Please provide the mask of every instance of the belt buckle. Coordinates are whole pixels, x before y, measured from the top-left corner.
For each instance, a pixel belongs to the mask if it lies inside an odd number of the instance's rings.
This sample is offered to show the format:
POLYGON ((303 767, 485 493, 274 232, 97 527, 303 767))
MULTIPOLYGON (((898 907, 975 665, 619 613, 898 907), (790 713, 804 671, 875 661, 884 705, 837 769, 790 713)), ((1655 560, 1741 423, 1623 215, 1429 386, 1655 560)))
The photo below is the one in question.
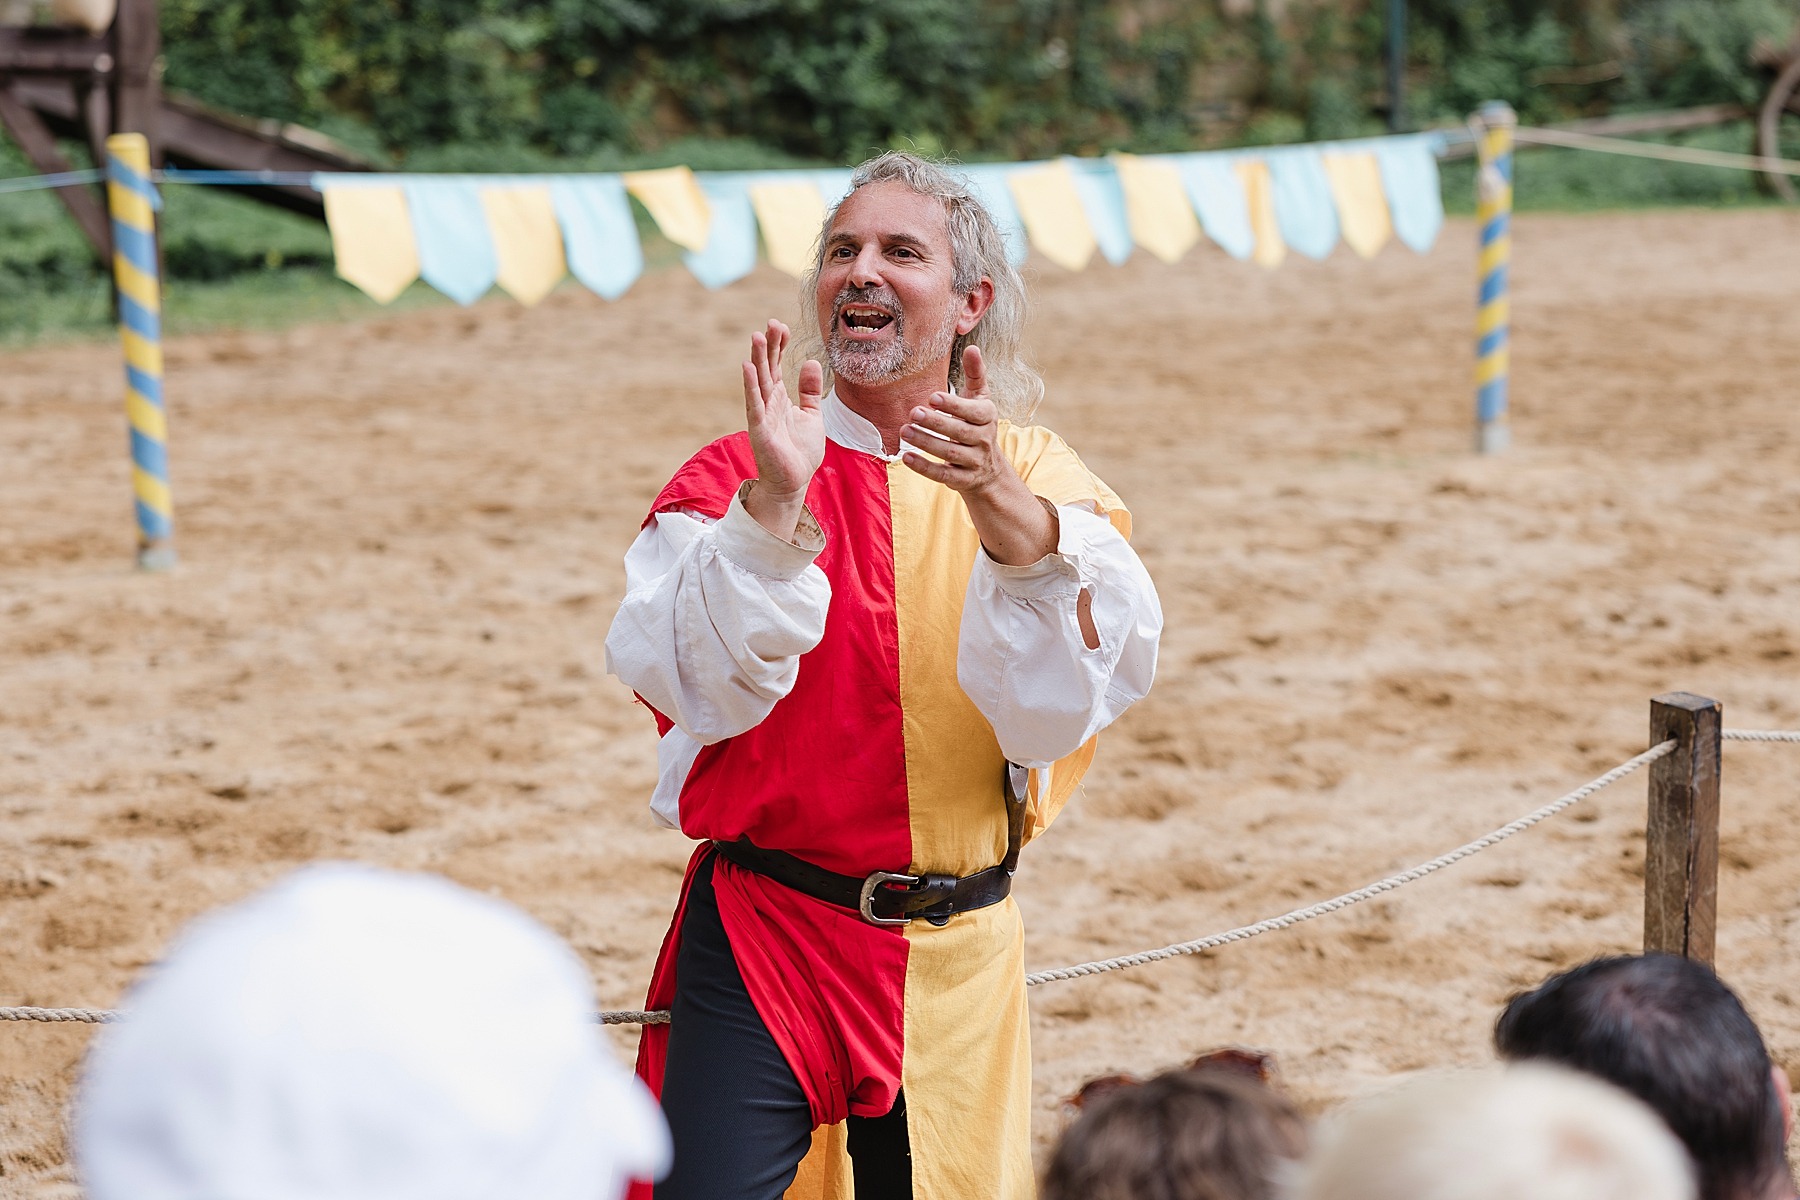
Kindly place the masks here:
POLYGON ((889 884, 900 884, 909 889, 916 888, 922 881, 920 876, 878 870, 872 872, 863 880, 859 901, 860 914, 867 923, 884 926, 903 926, 910 923, 911 916, 884 918, 875 914, 872 905, 877 889, 889 884))

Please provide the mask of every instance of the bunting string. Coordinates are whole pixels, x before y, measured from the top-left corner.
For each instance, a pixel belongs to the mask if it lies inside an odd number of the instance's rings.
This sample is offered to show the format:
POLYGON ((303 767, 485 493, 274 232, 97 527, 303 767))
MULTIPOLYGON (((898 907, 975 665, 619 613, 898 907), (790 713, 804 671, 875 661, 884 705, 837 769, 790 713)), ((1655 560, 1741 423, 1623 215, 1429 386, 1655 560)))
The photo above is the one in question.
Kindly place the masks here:
MULTIPOLYGON (((339 275, 383 304, 420 279, 462 304, 471 304, 497 285, 527 306, 537 303, 567 275, 609 301, 624 295, 645 267, 634 202, 661 234, 682 250, 689 270, 708 288, 724 287, 751 272, 759 258, 797 278, 811 268, 823 215, 847 193, 851 173, 843 168, 704 173, 677 166, 625 173, 518 176, 164 170, 159 182, 238 186, 310 186, 322 194, 339 275)), ((1444 223, 1437 160, 1459 131, 1434 132, 1260 149, 962 165, 960 172, 1000 226, 1015 265, 1034 251, 1059 270, 1083 271, 1098 257, 1117 265, 1140 249, 1173 264, 1206 241, 1235 258, 1275 268, 1292 252, 1322 260, 1341 242, 1366 259, 1394 240, 1420 254, 1430 251, 1444 223)), ((1518 128, 1517 141, 1728 168, 1800 174, 1800 163, 1550 129, 1518 128)), ((0 193, 91 184, 101 173, 78 171, 0 181, 0 193)))
MULTIPOLYGON (((849 190, 849 170, 702 172, 678 166, 620 173, 519 176, 166 170, 163 182, 233 186, 309 186, 322 194, 338 275, 385 305, 419 280, 466 306, 498 286, 526 306, 537 304, 567 275, 609 301, 624 295, 645 268, 634 203, 662 235, 681 249, 687 269, 707 288, 721 288, 751 273, 760 258, 797 279, 812 267, 823 217, 849 190)), ((1207 240, 1232 256, 1274 268, 1292 251, 1315 260, 1328 257, 1340 241, 1369 258, 1393 238, 1420 254, 1431 249, 1443 220, 1437 162, 1450 135, 1441 132, 1250 150, 973 164, 956 167, 999 224, 1015 265, 1034 251, 1059 270, 1083 271, 1097 258, 1120 265, 1139 249, 1172 264, 1207 240)), ((0 191, 79 184, 91 173, 0 182, 0 191)))
MULTIPOLYGON (((624 294, 644 268, 633 202, 682 253, 689 271, 707 288, 722 288, 752 272, 760 258, 797 279, 812 267, 822 218, 847 191, 851 172, 840 170, 697 172, 679 166, 618 174, 492 177, 320 173, 309 180, 324 195, 339 274, 384 304, 419 278, 462 304, 472 303, 497 283, 523 304, 536 304, 566 273, 608 300, 624 294)), ((1233 256, 1273 268, 1292 250, 1315 260, 1329 256, 1341 240, 1367 258, 1395 238, 1420 254, 1431 249, 1443 220, 1437 164, 1447 136, 1434 132, 1338 143, 1163 155, 1126 155, 956 167, 999 224, 1015 264, 1035 251, 1056 268, 1079 272, 1098 258, 1119 265, 1140 248, 1173 264, 1206 239, 1233 256)))

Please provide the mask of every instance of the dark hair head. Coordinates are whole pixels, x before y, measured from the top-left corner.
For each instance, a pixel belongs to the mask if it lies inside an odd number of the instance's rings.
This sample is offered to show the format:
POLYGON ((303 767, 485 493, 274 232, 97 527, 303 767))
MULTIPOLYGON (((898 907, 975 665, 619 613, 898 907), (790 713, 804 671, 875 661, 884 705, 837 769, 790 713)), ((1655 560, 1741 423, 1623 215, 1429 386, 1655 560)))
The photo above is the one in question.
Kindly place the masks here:
POLYGON ((1281 1168, 1305 1153, 1307 1134, 1304 1120, 1286 1098, 1255 1079, 1216 1069, 1181 1069, 1164 1073, 1144 1083, 1107 1092, 1089 1104, 1058 1141, 1045 1178, 1041 1200, 1269 1200, 1279 1194, 1281 1168))
POLYGON ((1708 967, 1675 955, 1604 957, 1556 975, 1510 1001, 1496 1022, 1495 1047, 1503 1059, 1545 1059, 1603 1078, 1634 1095, 1654 1109, 1685 1144, 1697 1167, 1702 1200, 1749 1200, 1771 1195, 1778 1186, 1788 1196, 1783 1114, 1771 1075, 1772 1064, 1758 1029, 1735 994, 1708 967))

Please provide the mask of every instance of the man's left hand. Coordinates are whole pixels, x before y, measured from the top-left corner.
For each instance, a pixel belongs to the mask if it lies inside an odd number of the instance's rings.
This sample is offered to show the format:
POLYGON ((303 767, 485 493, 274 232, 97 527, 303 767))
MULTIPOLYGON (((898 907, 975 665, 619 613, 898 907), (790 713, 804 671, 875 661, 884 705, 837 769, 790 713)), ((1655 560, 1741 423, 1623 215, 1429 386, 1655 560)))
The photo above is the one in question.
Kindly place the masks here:
POLYGON ((971 345, 964 352, 964 396, 943 392, 933 393, 930 406, 912 409, 910 422, 900 430, 902 438, 943 461, 939 462, 909 449, 903 455, 903 462, 915 471, 965 494, 990 488, 1016 474, 997 445, 999 411, 990 399, 979 349, 971 345))
POLYGON ((998 410, 990 398, 979 348, 966 347, 963 359, 965 395, 934 393, 929 407, 915 408, 900 435, 913 446, 924 448, 939 461, 913 450, 904 451, 902 461, 914 471, 960 492, 989 556, 1006 565, 1028 565, 1055 551, 1060 525, 1052 510, 1031 493, 998 446, 998 410))

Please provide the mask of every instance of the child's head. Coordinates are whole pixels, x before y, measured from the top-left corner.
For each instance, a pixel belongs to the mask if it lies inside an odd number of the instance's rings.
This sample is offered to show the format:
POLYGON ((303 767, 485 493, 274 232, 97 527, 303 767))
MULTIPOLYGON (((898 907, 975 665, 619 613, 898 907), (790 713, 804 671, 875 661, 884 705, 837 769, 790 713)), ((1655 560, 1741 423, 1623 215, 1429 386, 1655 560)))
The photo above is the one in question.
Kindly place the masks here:
POLYGON ((1279 1194, 1279 1182, 1290 1164, 1302 1157, 1307 1147, 1306 1123, 1288 1100, 1266 1084, 1240 1073, 1213 1068, 1171 1070, 1144 1083, 1112 1089, 1090 1102, 1059 1140, 1045 1177, 1042 1200, 1269 1200, 1279 1194))

